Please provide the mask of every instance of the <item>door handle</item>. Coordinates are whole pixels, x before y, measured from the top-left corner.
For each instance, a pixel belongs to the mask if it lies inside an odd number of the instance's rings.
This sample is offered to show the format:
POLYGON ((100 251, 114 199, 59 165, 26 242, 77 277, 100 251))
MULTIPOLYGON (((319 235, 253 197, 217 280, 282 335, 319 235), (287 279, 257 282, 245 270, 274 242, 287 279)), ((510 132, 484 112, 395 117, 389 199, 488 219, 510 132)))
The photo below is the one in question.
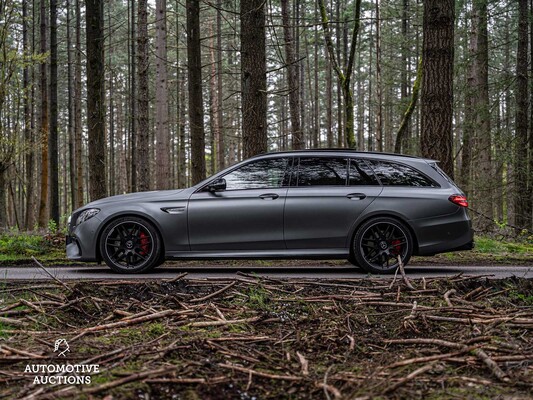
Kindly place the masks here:
POLYGON ((366 198, 366 195, 362 193, 351 193, 345 196, 351 200, 361 200, 366 198))
POLYGON ((266 194, 263 194, 258 197, 264 200, 273 200, 278 198, 279 196, 278 194, 270 193, 266 194))

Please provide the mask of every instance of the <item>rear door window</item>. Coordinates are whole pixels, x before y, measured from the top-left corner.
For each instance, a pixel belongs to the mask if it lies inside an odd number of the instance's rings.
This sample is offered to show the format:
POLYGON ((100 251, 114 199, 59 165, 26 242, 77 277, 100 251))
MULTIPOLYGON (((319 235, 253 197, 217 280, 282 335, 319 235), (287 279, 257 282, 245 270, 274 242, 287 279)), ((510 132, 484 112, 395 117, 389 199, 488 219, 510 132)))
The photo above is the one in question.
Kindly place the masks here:
POLYGON ((439 187, 439 185, 419 171, 409 166, 402 164, 387 161, 369 160, 369 162, 381 182, 385 186, 401 186, 424 187, 439 187))
POLYGON ((373 171, 365 161, 360 159, 355 159, 351 158, 349 164, 349 174, 348 183, 350 186, 365 185, 380 185, 373 171))
POLYGON ((299 160, 297 186, 301 187, 308 186, 346 186, 348 164, 347 159, 343 158, 311 157, 303 157, 299 160))

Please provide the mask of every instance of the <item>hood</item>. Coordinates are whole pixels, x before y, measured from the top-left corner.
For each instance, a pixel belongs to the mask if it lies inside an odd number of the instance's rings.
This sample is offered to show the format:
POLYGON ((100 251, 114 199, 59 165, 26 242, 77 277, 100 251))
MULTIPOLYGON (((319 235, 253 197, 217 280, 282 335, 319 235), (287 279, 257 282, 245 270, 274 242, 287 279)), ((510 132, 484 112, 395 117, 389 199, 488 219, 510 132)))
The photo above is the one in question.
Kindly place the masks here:
POLYGON ((91 202, 83 206, 80 210, 83 209, 94 207, 98 208, 104 205, 120 202, 140 202, 154 200, 161 200, 167 197, 175 196, 183 191, 185 189, 179 189, 177 190, 163 190, 159 191, 139 192, 127 194, 108 197, 91 202))

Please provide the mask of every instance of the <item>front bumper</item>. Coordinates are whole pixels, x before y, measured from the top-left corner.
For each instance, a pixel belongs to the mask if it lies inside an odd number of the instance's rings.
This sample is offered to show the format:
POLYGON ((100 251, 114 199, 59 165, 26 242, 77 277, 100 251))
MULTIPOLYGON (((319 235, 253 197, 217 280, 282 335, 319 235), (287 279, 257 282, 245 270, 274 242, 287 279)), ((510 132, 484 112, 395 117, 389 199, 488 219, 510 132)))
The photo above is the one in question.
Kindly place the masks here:
POLYGON ((101 221, 97 216, 95 216, 75 227, 71 225, 67 236, 66 237, 66 254, 68 259, 78 261, 91 262, 98 261, 99 257, 98 256, 97 248, 99 229, 101 225, 101 221))

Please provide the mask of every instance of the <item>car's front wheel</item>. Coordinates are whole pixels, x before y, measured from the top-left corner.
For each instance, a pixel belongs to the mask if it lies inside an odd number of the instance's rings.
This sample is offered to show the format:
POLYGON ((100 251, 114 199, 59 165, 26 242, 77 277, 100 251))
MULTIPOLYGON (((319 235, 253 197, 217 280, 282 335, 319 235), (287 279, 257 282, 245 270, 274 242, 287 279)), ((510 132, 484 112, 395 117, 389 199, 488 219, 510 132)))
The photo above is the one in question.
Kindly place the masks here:
POLYGON ((100 254, 107 265, 114 271, 120 273, 139 273, 146 272, 156 267, 161 257, 162 246, 157 230, 151 223, 141 218, 135 217, 125 217, 114 220, 106 226, 100 237, 100 254))
POLYGON ((408 263, 413 251, 413 240, 409 229, 402 223, 394 218, 386 217, 377 217, 369 220, 362 224, 355 233, 352 245, 352 256, 356 264, 366 271, 372 273, 393 273, 398 267, 398 257, 399 255, 404 266, 408 263))

